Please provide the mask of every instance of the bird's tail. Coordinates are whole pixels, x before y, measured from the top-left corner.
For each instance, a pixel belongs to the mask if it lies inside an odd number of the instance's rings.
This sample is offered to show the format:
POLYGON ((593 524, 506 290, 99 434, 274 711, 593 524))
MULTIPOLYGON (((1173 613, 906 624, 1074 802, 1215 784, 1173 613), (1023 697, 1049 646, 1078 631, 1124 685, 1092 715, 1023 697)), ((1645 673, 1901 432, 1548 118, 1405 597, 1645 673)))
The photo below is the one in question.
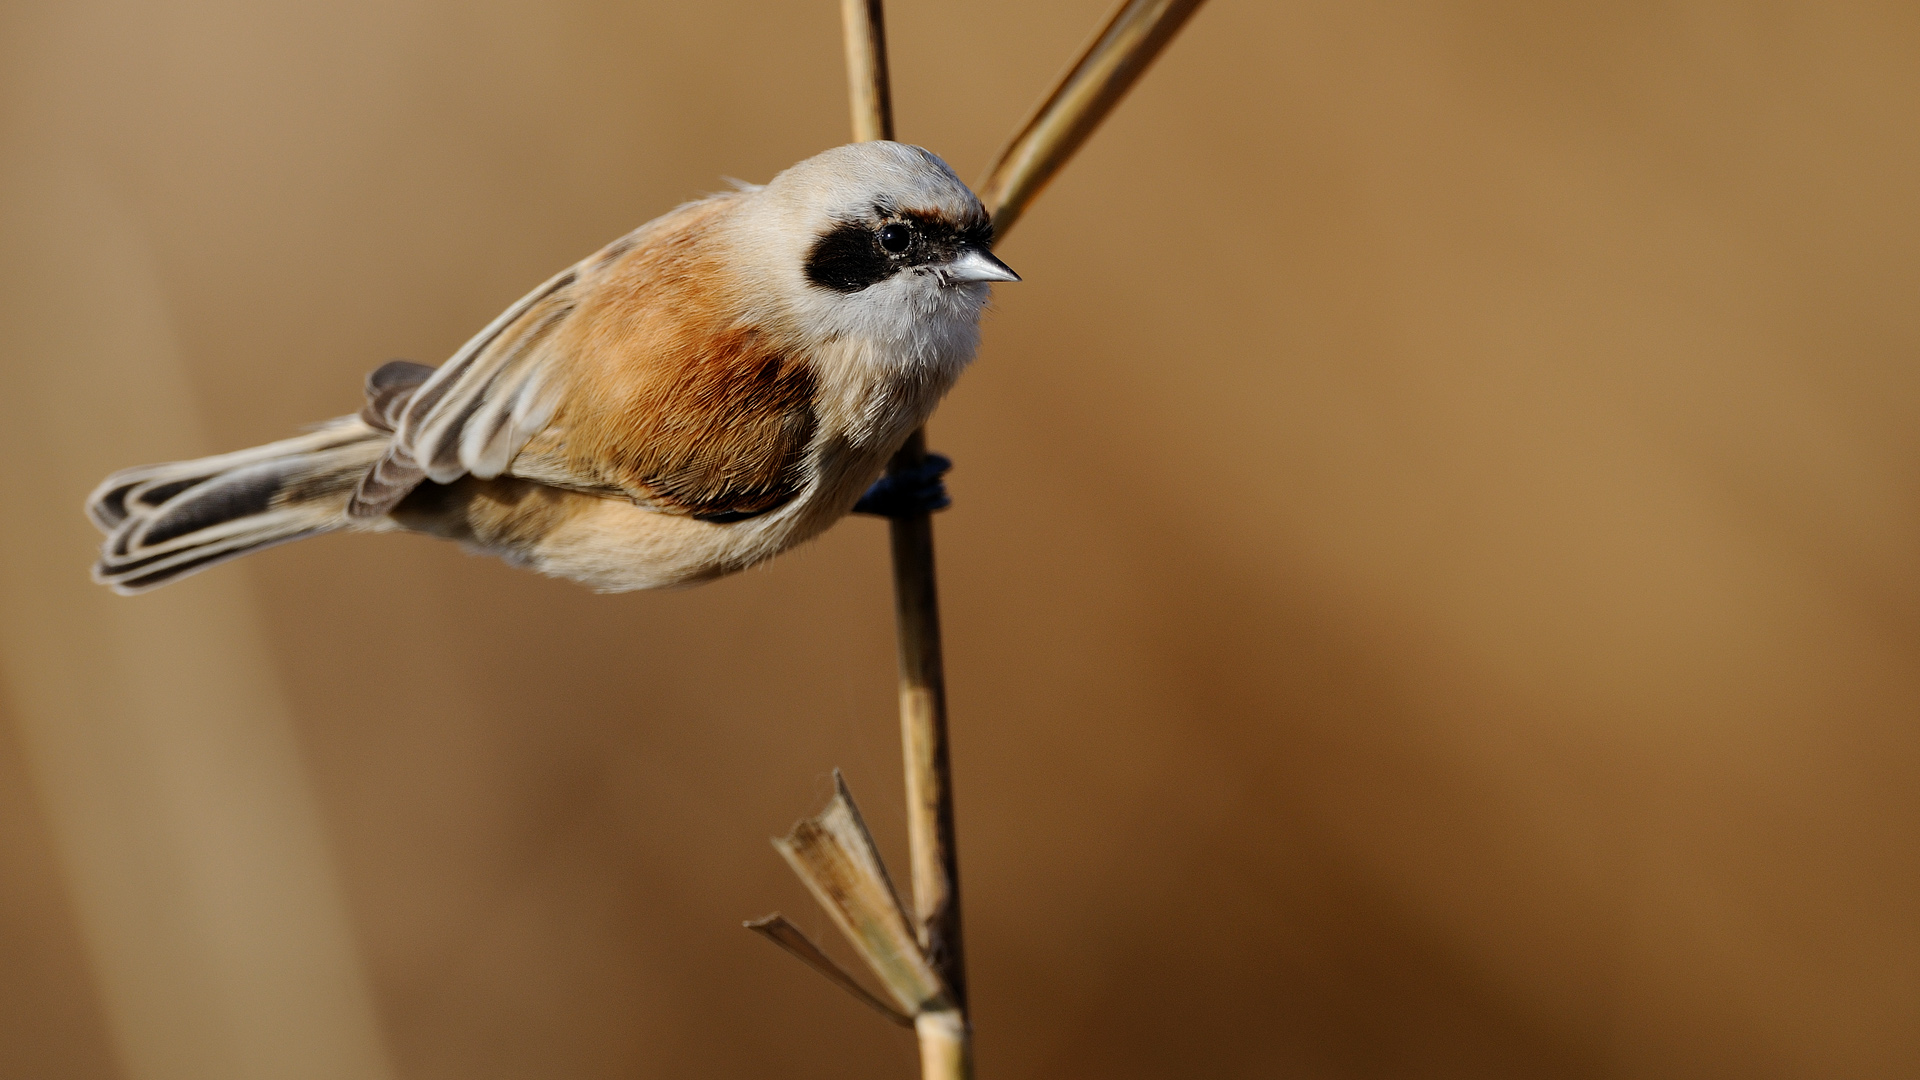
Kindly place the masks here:
POLYGON ((345 527, 368 527, 348 519, 345 508, 360 478, 382 457, 391 435, 355 416, 332 421, 303 436, 230 454, 124 470, 106 479, 87 500, 88 516, 107 536, 92 576, 122 594, 136 594, 262 548, 345 527))

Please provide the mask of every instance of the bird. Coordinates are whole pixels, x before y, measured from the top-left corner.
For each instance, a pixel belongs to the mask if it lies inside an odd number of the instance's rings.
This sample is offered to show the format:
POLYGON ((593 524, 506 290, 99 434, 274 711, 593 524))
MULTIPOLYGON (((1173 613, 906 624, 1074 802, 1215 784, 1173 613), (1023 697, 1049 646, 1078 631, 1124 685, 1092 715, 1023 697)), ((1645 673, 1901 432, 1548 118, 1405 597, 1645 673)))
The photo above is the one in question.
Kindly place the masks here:
POLYGON ((753 566, 817 535, 855 508, 893 515, 944 504, 941 458, 889 489, 880 474, 974 358, 992 283, 1021 280, 994 252, 991 216, 942 158, 919 146, 877 140, 833 148, 791 166, 770 180, 688 202, 628 233, 527 293, 437 368, 396 359, 367 376, 364 407, 286 440, 218 456, 126 469, 107 478, 86 501, 89 518, 106 536, 92 576, 121 594, 142 593, 262 548, 331 532, 416 532, 447 539, 521 567, 607 592, 695 585, 753 566))

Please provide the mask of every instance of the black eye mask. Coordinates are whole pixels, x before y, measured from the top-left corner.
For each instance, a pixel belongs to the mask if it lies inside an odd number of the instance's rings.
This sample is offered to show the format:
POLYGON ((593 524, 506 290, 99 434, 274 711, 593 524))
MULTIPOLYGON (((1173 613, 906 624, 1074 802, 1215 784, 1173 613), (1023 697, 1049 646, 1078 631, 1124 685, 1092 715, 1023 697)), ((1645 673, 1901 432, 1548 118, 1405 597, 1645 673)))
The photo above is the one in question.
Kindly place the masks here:
POLYGON ((875 221, 840 221, 817 240, 807 256, 805 271, 808 280, 818 286, 851 295, 911 268, 949 262, 966 246, 990 251, 992 235, 990 223, 983 219, 957 224, 942 216, 912 212, 887 213, 883 208, 876 208, 875 221))

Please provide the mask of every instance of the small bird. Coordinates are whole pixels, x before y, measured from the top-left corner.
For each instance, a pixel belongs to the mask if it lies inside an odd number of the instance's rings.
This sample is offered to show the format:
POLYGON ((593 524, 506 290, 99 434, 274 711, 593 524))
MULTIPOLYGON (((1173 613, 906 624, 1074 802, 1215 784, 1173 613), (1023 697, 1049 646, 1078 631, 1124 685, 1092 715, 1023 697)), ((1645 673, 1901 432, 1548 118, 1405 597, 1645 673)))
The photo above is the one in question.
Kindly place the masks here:
MULTIPOLYGON (((629 233, 538 287, 504 312, 438 368, 392 360, 367 377, 365 408, 291 439, 225 455, 123 470, 100 484, 86 510, 107 538, 93 576, 123 594, 139 593, 267 546, 334 531, 414 531, 450 539, 513 564, 610 592, 696 584, 751 566, 814 536, 855 508, 911 432, 924 422, 974 355, 991 283, 1020 278, 991 253, 991 220, 977 197, 930 151, 896 142, 868 142, 834 148, 790 167, 771 181, 687 203, 629 233)), ((887 512, 941 498, 938 463, 919 475, 920 491, 875 492, 860 508, 887 512)))

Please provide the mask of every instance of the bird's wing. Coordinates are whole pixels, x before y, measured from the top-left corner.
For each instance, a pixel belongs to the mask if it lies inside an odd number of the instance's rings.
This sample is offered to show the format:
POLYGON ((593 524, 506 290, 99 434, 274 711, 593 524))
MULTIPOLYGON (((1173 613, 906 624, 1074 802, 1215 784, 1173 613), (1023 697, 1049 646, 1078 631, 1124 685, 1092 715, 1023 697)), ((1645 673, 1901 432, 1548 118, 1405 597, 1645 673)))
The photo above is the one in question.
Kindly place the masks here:
POLYGON ((389 511, 424 479, 446 484, 468 474, 488 479, 502 474, 517 452, 552 418, 558 391, 551 376, 551 350, 543 346, 574 310, 581 267, 574 267, 552 278, 506 310, 436 371, 419 365, 386 365, 369 378, 366 419, 395 433, 387 452, 358 488, 348 512, 357 517, 374 517, 389 511))
POLYGON ((504 471, 514 452, 550 420, 555 402, 543 377, 548 352, 541 346, 575 309, 578 268, 562 272, 512 306, 434 373, 412 396, 400 418, 394 443, 408 452, 434 482, 447 483, 466 473, 489 479, 504 471))
POLYGON ((495 320, 438 370, 391 363, 369 378, 367 421, 395 432, 387 453, 362 481, 349 512, 358 517, 388 513, 422 480, 448 484, 466 475, 487 479, 505 474, 569 490, 627 498, 657 511, 723 522, 757 516, 791 500, 810 480, 806 461, 817 427, 814 372, 786 341, 742 322, 740 296, 714 283, 726 275, 708 241, 710 223, 741 195, 729 193, 688 204, 623 238, 534 290, 495 320))

